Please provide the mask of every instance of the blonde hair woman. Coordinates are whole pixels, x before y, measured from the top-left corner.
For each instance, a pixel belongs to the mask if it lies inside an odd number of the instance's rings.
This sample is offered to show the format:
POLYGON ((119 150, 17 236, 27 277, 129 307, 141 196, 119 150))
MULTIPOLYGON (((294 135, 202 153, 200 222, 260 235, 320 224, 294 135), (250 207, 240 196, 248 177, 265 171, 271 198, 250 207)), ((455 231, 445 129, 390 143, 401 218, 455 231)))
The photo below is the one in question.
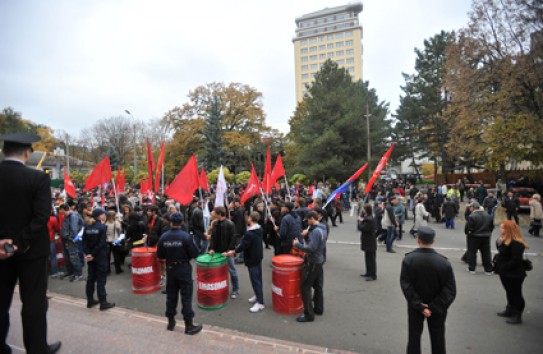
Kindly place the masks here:
POLYGON ((530 224, 529 233, 536 237, 540 237, 539 232, 542 226, 543 214, 543 207, 541 203, 541 197, 538 193, 534 194, 529 202, 530 210, 530 224))
POLYGON ((120 245, 116 246, 115 243, 119 238, 122 233, 122 226, 121 222, 117 220, 116 216, 116 212, 113 210, 111 210, 106 213, 106 219, 105 224, 107 228, 108 259, 108 274, 112 273, 111 272, 111 254, 113 253, 114 262, 116 274, 124 273, 121 267, 122 253, 124 253, 120 245))
POLYGON ((508 220, 502 222, 500 229, 500 235, 497 241, 498 254, 496 257, 496 271, 499 275, 503 286, 506 292, 507 302, 506 310, 498 313, 498 316, 509 318, 505 321, 510 324, 518 324, 522 323, 522 314, 525 307, 525 301, 522 294, 522 285, 526 276, 526 272, 523 265, 523 255, 528 246, 523 237, 518 226, 514 221, 508 220))

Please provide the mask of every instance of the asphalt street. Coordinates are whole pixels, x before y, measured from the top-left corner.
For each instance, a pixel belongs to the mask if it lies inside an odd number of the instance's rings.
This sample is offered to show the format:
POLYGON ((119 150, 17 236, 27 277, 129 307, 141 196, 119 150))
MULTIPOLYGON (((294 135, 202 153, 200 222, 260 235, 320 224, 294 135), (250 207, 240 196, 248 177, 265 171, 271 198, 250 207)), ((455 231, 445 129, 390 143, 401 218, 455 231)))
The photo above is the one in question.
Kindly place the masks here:
MULTIPOLYGON (((325 314, 311 323, 297 324, 295 315, 289 316, 278 314, 272 310, 271 279, 271 261, 273 250, 266 250, 263 266, 264 293, 266 309, 256 314, 250 313, 247 299, 253 296, 247 269, 242 265, 238 265, 242 295, 238 299, 230 300, 226 308, 215 311, 205 311, 197 308, 194 293, 195 322, 222 327, 248 334, 264 336, 315 346, 365 353, 404 353, 407 341, 407 308, 399 283, 400 268, 403 255, 416 247, 416 241, 406 232, 402 240, 397 242, 395 247, 397 254, 386 253, 384 247, 379 247, 377 256, 378 280, 374 282, 367 282, 359 276, 363 271, 363 254, 360 250, 359 234, 355 229, 355 218, 344 212, 344 223, 332 229, 328 244, 328 260, 324 267, 325 314)), ((530 246, 529 255, 534 265, 534 270, 529 272, 524 284, 526 306, 523 325, 511 326, 495 314, 505 306, 505 294, 498 276, 486 276, 479 263, 476 276, 465 272, 466 265, 459 260, 465 250, 464 221, 458 220, 456 230, 445 230, 444 224, 429 223, 437 232, 435 248, 450 260, 454 268, 457 285, 457 297, 449 311, 446 336, 448 351, 452 353, 540 353, 543 343, 543 297, 541 285, 543 281, 543 238, 535 238, 527 234, 527 222, 525 216, 522 221, 523 231, 530 246)), ((131 292, 131 276, 129 272, 119 275, 111 275, 107 282, 108 299, 123 308, 163 317, 165 309, 165 296, 159 292, 147 295, 136 295, 131 292)), ((66 280, 51 280, 49 287, 52 292, 83 298, 85 282, 71 283, 66 280)), ((428 333, 426 329, 423 335, 423 352, 430 352, 428 333)), ((413 220, 407 220, 404 230, 409 230, 413 220)), ((498 233, 496 229, 492 238, 492 250, 498 233)), ((502 215, 498 214, 496 219, 498 223, 502 215)))

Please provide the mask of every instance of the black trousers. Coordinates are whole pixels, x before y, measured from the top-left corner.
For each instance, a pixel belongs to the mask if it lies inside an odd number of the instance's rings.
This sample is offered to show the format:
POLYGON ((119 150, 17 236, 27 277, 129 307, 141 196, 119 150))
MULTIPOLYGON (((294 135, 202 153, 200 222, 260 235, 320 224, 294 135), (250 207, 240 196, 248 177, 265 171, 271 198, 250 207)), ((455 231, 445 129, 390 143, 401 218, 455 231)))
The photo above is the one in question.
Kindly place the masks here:
POLYGON ((505 290, 507 299, 507 304, 512 310, 517 312, 522 313, 525 307, 525 301, 522 294, 522 285, 525 277, 518 278, 506 277, 500 274, 500 279, 505 290))
POLYGON ((514 218, 517 225, 519 224, 518 210, 511 210, 513 211, 507 210, 506 212, 508 221, 509 220, 513 220, 511 219, 514 218))
POLYGON ((302 278, 301 290, 304 307, 304 314, 306 318, 310 320, 314 319, 315 313, 322 314, 324 310, 323 285, 323 269, 322 264, 306 263, 303 271, 302 278), (312 296, 312 289, 314 290, 314 294, 312 296))
POLYGON ((365 258, 366 274, 369 277, 376 278, 376 251, 364 251, 365 258))
MULTIPOLYGON (((119 246, 112 245, 111 248, 111 252, 113 255, 115 269, 116 273, 118 273, 122 271, 122 267, 120 266, 124 263, 124 259, 125 251, 119 246)), ((109 273, 110 264, 108 267, 108 271, 109 273)))
POLYGON ((467 239, 468 252, 467 250, 468 258, 468 265, 470 271, 474 271, 476 267, 476 256, 477 250, 481 252, 482 261, 485 272, 492 272, 493 268, 491 262, 490 237, 472 237, 468 236, 467 239))
POLYGON ((104 251, 104 254, 97 256, 97 258, 87 263, 88 267, 88 275, 86 285, 86 295, 88 301, 94 299, 95 283, 96 285, 96 291, 98 296, 98 300, 102 303, 107 301, 107 294, 105 288, 106 283, 107 279, 108 265, 107 255, 104 251))
MULTIPOLYGON (((430 335, 432 354, 446 354, 445 333, 445 326, 446 314, 444 315, 434 313, 427 318, 428 328, 430 335)), ((408 318, 409 332, 408 339, 407 354, 421 354, 421 337, 423 330, 425 316, 410 307, 408 309, 408 318)))
POLYGON ((192 308, 193 285, 192 274, 192 268, 189 262, 173 266, 167 266, 166 275, 167 273, 166 284, 167 299, 166 302, 166 311, 165 313, 166 317, 174 317, 177 313, 177 307, 179 299, 179 295, 181 295, 182 312, 184 321, 193 319, 195 314, 192 308))
POLYGON ((48 304, 46 296, 47 284, 47 256, 29 260, 19 260, 18 255, 7 260, 0 261, 0 352, 8 351, 6 341, 10 325, 9 312, 13 296, 14 289, 17 281, 19 282, 19 289, 22 305, 21 318, 22 316, 23 338, 24 345, 28 354, 38 354, 47 353, 47 326, 46 313, 48 308, 48 304))

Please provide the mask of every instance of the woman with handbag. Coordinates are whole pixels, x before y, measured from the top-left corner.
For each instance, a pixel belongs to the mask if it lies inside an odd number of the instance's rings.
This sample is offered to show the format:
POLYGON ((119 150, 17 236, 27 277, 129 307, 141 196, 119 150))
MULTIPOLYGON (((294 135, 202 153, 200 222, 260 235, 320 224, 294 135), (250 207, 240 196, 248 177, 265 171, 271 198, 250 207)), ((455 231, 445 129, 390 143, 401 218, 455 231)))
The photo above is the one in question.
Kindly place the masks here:
POLYGON ((530 210, 530 218, 531 222, 530 223, 529 233, 536 237, 540 237, 539 232, 542 226, 543 214, 543 207, 541 203, 541 197, 538 193, 534 194, 529 202, 530 210))
POLYGON ((504 311, 498 313, 497 315, 501 317, 507 317, 506 323, 511 324, 518 324, 522 323, 522 314, 525 307, 525 301, 522 294, 522 285, 526 275, 523 257, 524 252, 528 247, 522 235, 518 226, 514 221, 506 220, 501 223, 500 232, 500 236, 496 242, 498 251, 495 263, 495 271, 499 274, 501 282, 506 292, 507 301, 507 305, 504 311))

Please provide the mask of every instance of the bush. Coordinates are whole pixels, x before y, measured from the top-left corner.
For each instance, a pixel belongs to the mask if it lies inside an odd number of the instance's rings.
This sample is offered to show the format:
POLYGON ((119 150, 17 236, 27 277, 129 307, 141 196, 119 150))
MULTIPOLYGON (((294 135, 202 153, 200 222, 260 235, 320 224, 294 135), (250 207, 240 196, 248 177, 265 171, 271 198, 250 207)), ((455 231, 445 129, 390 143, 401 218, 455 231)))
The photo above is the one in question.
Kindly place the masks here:
POLYGON ((241 184, 247 183, 249 181, 251 174, 249 171, 242 171, 235 176, 236 183, 241 184))
POLYGON ((308 177, 302 174, 295 174, 290 178, 289 183, 291 185, 295 185, 296 183, 297 182, 303 185, 309 185, 310 181, 308 177))
MULTIPOLYGON (((213 170, 207 174, 209 184, 216 184, 217 182, 218 176, 220 169, 221 168, 218 168, 213 170)), ((223 171, 225 178, 225 180, 229 183, 233 183, 235 175, 229 171, 226 167, 223 167, 223 171)))

